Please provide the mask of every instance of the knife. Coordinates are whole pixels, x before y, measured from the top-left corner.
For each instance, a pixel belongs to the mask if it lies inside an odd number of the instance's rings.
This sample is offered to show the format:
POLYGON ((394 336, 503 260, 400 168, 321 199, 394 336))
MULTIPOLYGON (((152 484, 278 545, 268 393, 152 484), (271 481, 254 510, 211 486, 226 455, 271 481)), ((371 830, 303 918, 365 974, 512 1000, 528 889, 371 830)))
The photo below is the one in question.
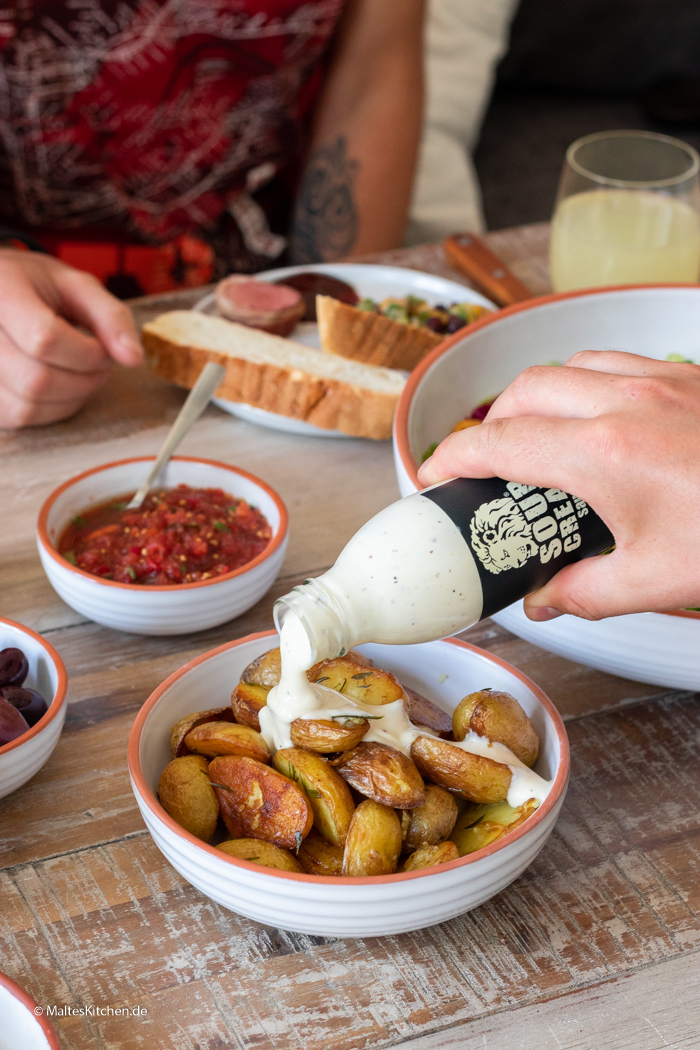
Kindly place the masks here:
POLYGON ((506 306, 532 298, 533 294, 508 268, 500 258, 496 256, 482 239, 470 233, 459 233, 447 238, 444 243, 444 250, 448 261, 458 270, 468 276, 478 289, 500 306, 506 306))

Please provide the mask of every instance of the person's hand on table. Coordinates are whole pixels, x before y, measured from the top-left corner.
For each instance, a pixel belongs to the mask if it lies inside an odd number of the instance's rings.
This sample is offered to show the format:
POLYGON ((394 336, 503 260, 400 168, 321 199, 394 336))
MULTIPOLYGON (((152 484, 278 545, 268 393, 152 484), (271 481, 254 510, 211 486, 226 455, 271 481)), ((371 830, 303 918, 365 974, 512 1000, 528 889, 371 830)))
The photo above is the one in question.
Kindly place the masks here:
POLYGON ((639 611, 663 611, 700 606, 700 366, 689 364, 661 362, 624 352, 579 352, 563 367, 542 366, 528 369, 497 398, 483 424, 448 435, 418 472, 424 487, 450 477, 500 477, 538 486, 559 488, 585 499, 607 524, 617 541, 614 552, 570 565, 525 600, 525 611, 532 620, 545 620, 564 612, 590 619, 639 611))
POLYGON ((129 366, 141 364, 143 356, 131 313, 125 305, 111 295, 93 276, 66 265, 46 254, 0 248, 0 428, 11 428, 55 422, 74 414, 107 377, 111 360, 129 366))

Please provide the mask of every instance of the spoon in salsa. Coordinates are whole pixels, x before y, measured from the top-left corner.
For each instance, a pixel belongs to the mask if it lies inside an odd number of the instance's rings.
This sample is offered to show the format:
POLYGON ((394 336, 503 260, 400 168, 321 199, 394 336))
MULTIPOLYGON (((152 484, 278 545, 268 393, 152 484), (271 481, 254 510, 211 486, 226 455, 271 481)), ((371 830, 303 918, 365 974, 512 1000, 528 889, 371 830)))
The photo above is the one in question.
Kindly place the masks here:
POLYGON ((127 510, 139 508, 146 497, 154 481, 177 447, 209 402, 222 380, 226 371, 225 367, 214 362, 209 362, 204 367, 183 405, 170 430, 146 478, 126 507, 127 510))

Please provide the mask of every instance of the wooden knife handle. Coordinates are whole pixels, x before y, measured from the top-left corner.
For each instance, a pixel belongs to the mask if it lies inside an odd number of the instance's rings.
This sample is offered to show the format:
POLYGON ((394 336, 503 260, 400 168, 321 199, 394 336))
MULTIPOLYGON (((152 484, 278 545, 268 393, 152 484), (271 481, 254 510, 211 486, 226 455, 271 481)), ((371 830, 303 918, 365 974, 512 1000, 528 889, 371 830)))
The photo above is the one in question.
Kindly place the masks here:
POLYGON ((523 284, 491 250, 482 239, 468 233, 452 235, 444 243, 444 248, 447 259, 454 267, 462 272, 487 296, 500 306, 507 306, 533 297, 533 293, 523 284))

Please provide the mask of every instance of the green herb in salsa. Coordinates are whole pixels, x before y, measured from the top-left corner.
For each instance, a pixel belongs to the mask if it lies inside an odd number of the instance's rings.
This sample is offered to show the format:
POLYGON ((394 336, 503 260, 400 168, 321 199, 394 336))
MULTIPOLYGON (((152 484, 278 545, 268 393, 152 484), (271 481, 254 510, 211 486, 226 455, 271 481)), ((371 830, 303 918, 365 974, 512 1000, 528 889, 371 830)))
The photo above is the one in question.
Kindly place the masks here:
POLYGON ((86 510, 72 519, 59 540, 58 550, 70 563, 94 576, 127 584, 154 585, 171 585, 196 582, 225 575, 247 564, 265 550, 272 537, 271 527, 259 510, 219 489, 195 489, 181 484, 178 488, 150 493, 140 508, 127 511, 128 495, 86 510))

